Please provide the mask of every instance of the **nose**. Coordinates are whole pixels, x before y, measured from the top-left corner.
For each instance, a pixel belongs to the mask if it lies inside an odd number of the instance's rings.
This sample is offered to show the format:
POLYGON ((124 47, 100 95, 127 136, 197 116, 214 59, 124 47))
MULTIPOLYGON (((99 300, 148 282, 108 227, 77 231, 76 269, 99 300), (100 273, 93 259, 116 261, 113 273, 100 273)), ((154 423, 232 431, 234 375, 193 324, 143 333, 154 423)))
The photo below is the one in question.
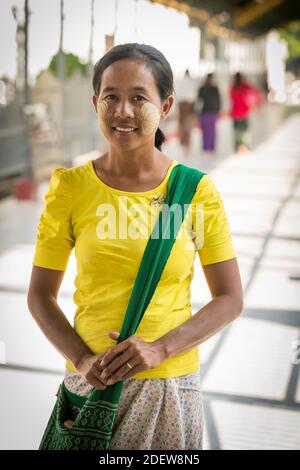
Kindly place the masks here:
POLYGON ((121 98, 120 101, 117 103, 116 104, 114 114, 116 116, 118 116, 122 118, 125 117, 134 117, 134 112, 132 104, 126 99, 122 100, 121 98))

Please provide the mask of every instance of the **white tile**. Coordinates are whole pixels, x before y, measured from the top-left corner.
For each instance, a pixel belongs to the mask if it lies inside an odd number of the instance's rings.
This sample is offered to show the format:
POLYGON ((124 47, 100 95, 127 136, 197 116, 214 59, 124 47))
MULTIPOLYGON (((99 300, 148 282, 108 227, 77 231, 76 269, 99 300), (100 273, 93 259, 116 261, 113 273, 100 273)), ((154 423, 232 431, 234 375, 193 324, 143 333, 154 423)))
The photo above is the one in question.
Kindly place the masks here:
POLYGON ((295 259, 300 263, 300 241, 293 240, 289 240, 277 239, 274 238, 269 240, 265 251, 265 255, 270 257, 279 258, 281 262, 288 258, 289 259, 295 259))
POLYGON ((233 243, 236 250, 239 256, 249 257, 249 258, 253 259, 253 258, 258 256, 261 252, 264 239, 259 237, 242 236, 234 235, 233 236, 233 243))
POLYGON ((271 201, 266 198, 260 197, 252 197, 249 195, 244 196, 241 194, 238 199, 234 196, 230 195, 223 197, 226 212, 230 227, 233 234, 237 233, 238 234, 242 233, 245 237, 250 234, 260 235, 262 236, 268 233, 272 224, 277 210, 281 202, 280 198, 272 198, 271 201))
POLYGON ((16 244, 27 244, 31 243, 35 236, 40 213, 42 206, 40 202, 26 201, 21 201, 11 197, 3 200, 0 203, 0 228, 1 250, 6 249, 16 244))
POLYGON ((201 366, 206 364, 214 350, 220 338, 221 333, 217 333, 207 340, 199 345, 199 349, 200 369, 200 375, 201 373, 201 366))
POLYGON ((288 383, 290 377, 292 362, 292 345, 299 333, 297 328, 275 324, 260 320, 249 319, 240 317, 232 325, 213 363, 203 381, 203 389, 207 391, 235 394, 252 397, 258 397, 282 400, 285 396, 288 383))
MULTIPOLYGON (((38 367, 55 370, 64 370, 65 360, 50 343, 39 328, 29 311, 26 304, 26 296, 23 294, 14 294, 0 292, 0 340, 4 343, 6 352, 6 363, 10 363, 25 366, 38 367)), ((74 312, 74 307, 71 299, 63 298, 59 298, 58 303, 68 318, 71 323, 74 312)))
POLYGON ((228 172, 232 176, 238 177, 240 173, 247 172, 248 175, 253 175, 253 179, 258 173, 267 174, 278 175, 286 177, 287 176, 293 175, 298 166, 298 159, 291 154, 286 158, 284 162, 278 158, 274 158, 274 152, 267 149, 266 150, 258 149, 253 152, 248 156, 238 159, 235 157, 231 157, 226 160, 219 171, 225 173, 225 177, 228 172))
POLYGON ((1 404, 0 411, 0 449, 5 450, 37 450, 55 402, 56 398, 55 394, 62 379, 62 376, 53 376, 42 374, 0 369, 0 400, 1 404))
POLYGON ((300 450, 300 414, 293 411, 266 407, 228 402, 214 401, 210 403, 217 428, 222 450, 300 450))
POLYGON ((300 296, 299 281, 295 280, 289 279, 289 275, 294 273, 294 268, 286 269, 278 263, 275 267, 264 267, 265 262, 263 258, 262 266, 256 274, 254 279, 245 296, 245 300, 247 307, 275 309, 283 309, 299 311, 300 309, 300 296))
POLYGON ((274 235, 278 236, 295 237, 300 238, 300 202, 293 200, 288 203, 283 209, 275 225, 274 230, 274 235))
POLYGON ((244 174, 234 178, 235 177, 225 179, 213 177, 214 180, 221 194, 224 192, 237 195, 237 199, 241 195, 254 195, 278 197, 284 197, 288 194, 292 181, 292 176, 288 177, 287 176, 262 174, 258 172, 255 176, 253 175, 244 174))
MULTIPOLYGON (((0 283, 1 289, 13 289, 22 290, 26 292, 29 286, 31 272, 34 254, 34 245, 20 244, 16 244, 2 252, 0 259, 0 283)), ((69 262, 60 290, 60 294, 72 295, 75 289, 74 285, 74 281, 76 274, 76 260, 73 251, 70 257, 69 262)))
POLYGON ((300 242, 293 240, 271 239, 268 243, 264 255, 260 265, 264 268, 268 268, 272 267, 285 272, 288 278, 290 272, 296 271, 300 272, 300 242))

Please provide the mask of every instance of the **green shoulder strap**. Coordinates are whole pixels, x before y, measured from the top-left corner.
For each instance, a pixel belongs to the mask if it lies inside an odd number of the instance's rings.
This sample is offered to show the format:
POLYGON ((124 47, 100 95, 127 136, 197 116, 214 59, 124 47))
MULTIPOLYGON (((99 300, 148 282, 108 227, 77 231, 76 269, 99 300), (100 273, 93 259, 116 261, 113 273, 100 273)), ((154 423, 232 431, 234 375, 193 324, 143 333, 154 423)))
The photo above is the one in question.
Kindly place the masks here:
MULTIPOLYGON (((121 342, 135 333, 150 302, 163 271, 191 201, 194 195, 199 182, 205 173, 193 168, 178 163, 172 170, 169 180, 168 185, 167 195, 155 226, 145 248, 143 256, 129 301, 119 337, 117 343, 121 342)), ((104 395, 108 394, 111 398, 111 387, 118 386, 124 382, 118 382, 102 391, 93 389, 90 396, 90 400, 104 399, 104 395)))

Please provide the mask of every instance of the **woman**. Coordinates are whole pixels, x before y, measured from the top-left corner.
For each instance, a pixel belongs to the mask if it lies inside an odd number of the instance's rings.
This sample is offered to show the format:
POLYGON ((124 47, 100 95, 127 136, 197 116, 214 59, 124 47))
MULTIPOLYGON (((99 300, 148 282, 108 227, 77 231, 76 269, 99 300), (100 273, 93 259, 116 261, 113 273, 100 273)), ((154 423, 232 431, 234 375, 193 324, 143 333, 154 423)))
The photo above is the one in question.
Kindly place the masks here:
POLYGON ((48 339, 67 360, 64 383, 68 390, 80 396, 87 396, 92 387, 102 390, 119 379, 125 382, 116 415, 110 449, 201 449, 203 424, 202 401, 199 379, 198 345, 217 332, 239 315, 242 309, 242 290, 236 256, 220 194, 207 174, 202 177, 193 199, 189 216, 194 224, 200 202, 200 216, 204 205, 204 242, 202 230, 188 231, 176 240, 153 297, 135 335, 115 345, 138 268, 149 234, 148 219, 158 214, 159 206, 164 199, 170 174, 177 162, 160 151, 164 138, 158 123, 167 116, 173 103, 173 73, 164 55, 151 46, 136 43, 118 45, 105 54, 94 66, 93 86, 94 90, 93 102, 101 131, 109 143, 108 151, 96 159, 76 168, 58 168, 53 173, 39 225, 28 297, 28 306, 34 318, 48 339), (73 328, 68 322, 57 302, 57 296, 73 246, 77 260, 74 300, 77 306, 73 328), (190 290, 196 249, 199 255, 213 299, 192 317, 190 299, 190 290))
POLYGON ((216 136, 216 125, 218 117, 220 110, 220 94, 217 86, 213 84, 213 73, 208 74, 204 83, 199 89, 198 94, 198 100, 202 105, 202 107, 199 118, 199 123, 202 130, 202 146, 203 150, 211 152, 215 150, 216 136))

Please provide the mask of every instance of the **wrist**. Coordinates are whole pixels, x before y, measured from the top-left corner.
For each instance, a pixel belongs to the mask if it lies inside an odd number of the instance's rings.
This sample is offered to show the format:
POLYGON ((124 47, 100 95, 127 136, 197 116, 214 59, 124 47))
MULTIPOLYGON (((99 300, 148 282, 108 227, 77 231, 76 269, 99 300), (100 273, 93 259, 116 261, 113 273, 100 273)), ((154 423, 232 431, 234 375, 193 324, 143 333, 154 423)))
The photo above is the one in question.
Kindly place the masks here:
POLYGON ((168 354, 165 342, 164 341, 163 337, 158 339, 154 342, 157 347, 161 358, 161 362, 166 361, 164 360, 168 359, 168 354))
POLYGON ((84 360, 93 355, 91 352, 86 352, 79 356, 77 356, 71 361, 76 369, 79 370, 80 366, 83 364, 84 360))

